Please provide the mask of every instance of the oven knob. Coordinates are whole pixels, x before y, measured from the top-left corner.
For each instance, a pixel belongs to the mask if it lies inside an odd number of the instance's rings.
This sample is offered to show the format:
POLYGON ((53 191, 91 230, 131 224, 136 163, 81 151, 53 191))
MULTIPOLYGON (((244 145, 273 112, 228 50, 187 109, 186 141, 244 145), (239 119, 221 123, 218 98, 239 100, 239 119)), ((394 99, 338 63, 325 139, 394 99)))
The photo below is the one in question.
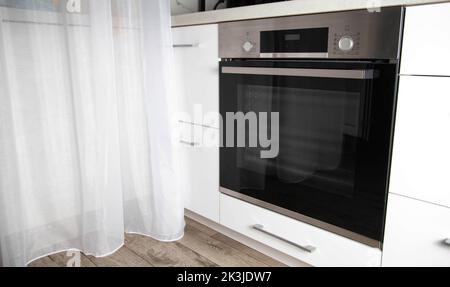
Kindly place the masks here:
POLYGON ((352 38, 349 36, 343 36, 339 41, 339 49, 343 51, 348 51, 352 50, 354 46, 354 42, 352 38))
POLYGON ((245 52, 249 52, 253 49, 254 45, 249 41, 246 41, 243 45, 242 47, 245 52))

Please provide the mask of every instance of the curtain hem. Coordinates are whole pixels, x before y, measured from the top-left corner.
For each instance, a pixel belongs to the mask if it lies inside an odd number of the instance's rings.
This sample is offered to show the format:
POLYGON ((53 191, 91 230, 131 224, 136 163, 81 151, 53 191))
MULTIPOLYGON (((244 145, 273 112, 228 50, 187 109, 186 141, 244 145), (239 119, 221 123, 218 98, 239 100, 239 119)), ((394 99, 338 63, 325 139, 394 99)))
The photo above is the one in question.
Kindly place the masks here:
MULTIPOLYGON (((61 250, 48 253, 31 260, 28 261, 25 266, 26 267, 35 261, 43 258, 63 252, 74 251, 82 253, 87 256, 92 256, 96 258, 103 258, 111 255, 115 253, 120 249, 125 246, 125 242, 123 242, 120 246, 116 248, 112 251, 101 255, 97 255, 89 253, 85 253, 84 251, 77 248, 69 248, 61 250)), ((167 239, 171 237, 162 236, 164 237, 161 237, 155 236, 143 233, 130 231, 125 233, 126 234, 132 234, 139 235, 151 238, 161 242, 175 242, 181 240, 184 236, 184 231, 183 231, 175 236, 173 236, 173 239, 167 239)))
POLYGON ((147 234, 138 232, 127 231, 126 234, 132 234, 139 235, 151 238, 161 242, 173 242, 181 240, 184 236, 184 231, 181 232, 174 236, 163 236, 161 237, 147 234), (172 238, 174 239, 169 239, 172 238))

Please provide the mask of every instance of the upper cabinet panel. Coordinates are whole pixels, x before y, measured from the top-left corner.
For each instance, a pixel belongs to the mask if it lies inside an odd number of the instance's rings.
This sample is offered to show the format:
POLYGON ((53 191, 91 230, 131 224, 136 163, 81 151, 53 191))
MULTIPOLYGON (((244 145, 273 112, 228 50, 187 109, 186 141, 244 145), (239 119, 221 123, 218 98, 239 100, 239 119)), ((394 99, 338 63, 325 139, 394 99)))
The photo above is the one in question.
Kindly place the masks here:
POLYGON ((450 3, 409 7, 406 10, 406 14, 404 36, 402 56, 401 73, 405 75, 429 75, 450 76, 450 34, 449 30, 450 24, 450 3))
POLYGON ((183 27, 173 29, 173 40, 175 49, 175 82, 177 86, 178 94, 177 101, 180 114, 179 120, 215 128, 219 128, 219 67, 218 44, 218 24, 211 25, 183 27))

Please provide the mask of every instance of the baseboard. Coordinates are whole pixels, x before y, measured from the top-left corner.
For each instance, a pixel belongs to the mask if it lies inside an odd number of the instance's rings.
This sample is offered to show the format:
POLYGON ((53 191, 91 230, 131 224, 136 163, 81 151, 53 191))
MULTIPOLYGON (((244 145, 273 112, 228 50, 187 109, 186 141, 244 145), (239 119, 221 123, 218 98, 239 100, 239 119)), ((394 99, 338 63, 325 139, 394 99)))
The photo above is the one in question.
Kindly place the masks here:
POLYGON ((210 228, 227 236, 239 242, 264 254, 277 260, 282 263, 292 267, 309 267, 311 266, 295 258, 264 244, 230 229, 224 226, 210 220, 189 210, 185 210, 185 215, 189 218, 209 227, 210 228))

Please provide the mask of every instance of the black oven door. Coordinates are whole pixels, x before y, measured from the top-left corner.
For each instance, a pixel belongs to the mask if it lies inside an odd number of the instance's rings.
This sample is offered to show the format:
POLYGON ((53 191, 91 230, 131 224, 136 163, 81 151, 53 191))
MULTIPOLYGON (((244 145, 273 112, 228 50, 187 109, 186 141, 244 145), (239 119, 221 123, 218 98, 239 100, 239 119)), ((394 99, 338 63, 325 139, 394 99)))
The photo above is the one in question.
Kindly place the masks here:
POLYGON ((223 120, 223 136, 220 157, 220 177, 221 191, 226 193, 324 228, 373 246, 380 246, 383 235, 395 97, 397 64, 366 62, 268 61, 225 61, 220 63, 220 110, 223 120), (238 145, 238 123, 226 119, 228 113, 267 113, 268 139, 272 138, 271 147, 249 144, 249 135, 256 129, 248 121, 244 121, 246 146, 238 145), (279 125, 278 132, 272 130, 273 113, 277 113, 279 125), (263 150, 277 152, 275 157, 261 157, 263 150), (234 134, 228 134, 230 125, 234 125, 234 134), (235 145, 229 145, 231 136, 235 145))

